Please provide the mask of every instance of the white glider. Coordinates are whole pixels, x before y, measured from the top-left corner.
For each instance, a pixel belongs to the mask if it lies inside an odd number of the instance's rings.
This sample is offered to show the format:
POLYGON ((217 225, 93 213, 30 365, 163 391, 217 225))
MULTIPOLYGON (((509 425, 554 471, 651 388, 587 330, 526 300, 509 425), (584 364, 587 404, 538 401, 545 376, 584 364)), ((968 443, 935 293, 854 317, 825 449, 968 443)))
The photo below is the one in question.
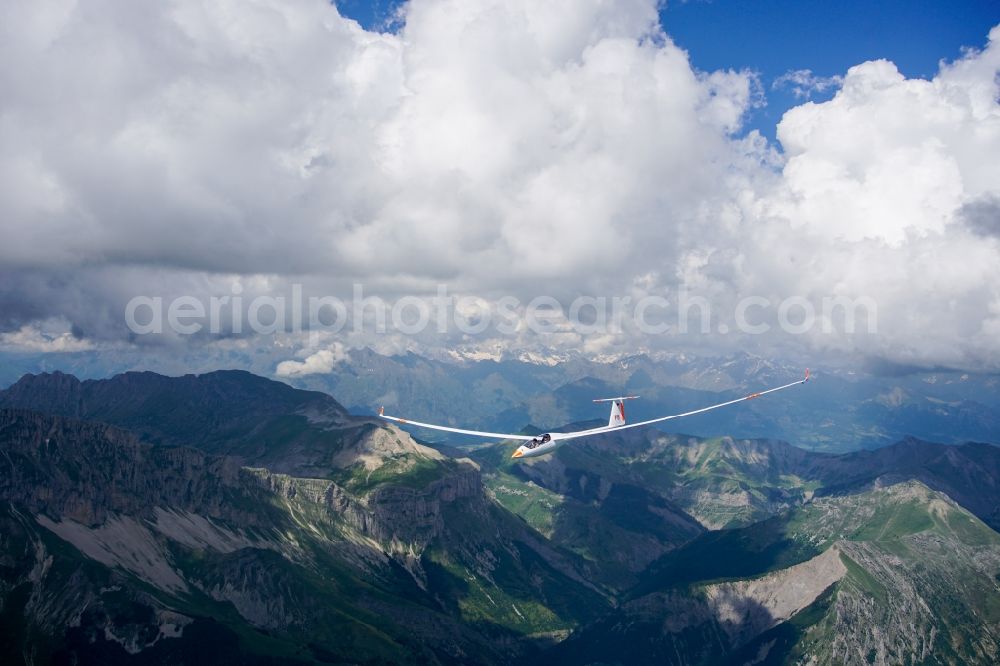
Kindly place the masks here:
POLYGON ((491 439, 526 441, 512 454, 514 458, 540 456, 549 453, 568 440, 619 430, 644 426, 702 413, 762 396, 808 382, 811 374, 807 368, 803 379, 781 386, 749 394, 739 398, 714 405, 690 411, 629 424, 625 423, 624 401, 637 398, 640 396, 625 396, 597 399, 592 402, 612 402, 608 425, 590 429, 570 432, 554 432, 536 436, 478 431, 430 424, 384 414, 384 408, 380 407, 378 414, 381 418, 403 424, 442 431, 491 439))

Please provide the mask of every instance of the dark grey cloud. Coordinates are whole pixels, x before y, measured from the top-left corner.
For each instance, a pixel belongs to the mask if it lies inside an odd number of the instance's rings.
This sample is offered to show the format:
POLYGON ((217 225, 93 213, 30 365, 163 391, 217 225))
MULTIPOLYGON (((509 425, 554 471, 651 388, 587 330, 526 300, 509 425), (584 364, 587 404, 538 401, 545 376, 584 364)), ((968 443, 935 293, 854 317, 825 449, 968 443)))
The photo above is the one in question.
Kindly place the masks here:
POLYGON ((959 213, 959 217, 972 232, 980 236, 987 237, 1000 238, 1000 195, 990 194, 963 205, 959 213))

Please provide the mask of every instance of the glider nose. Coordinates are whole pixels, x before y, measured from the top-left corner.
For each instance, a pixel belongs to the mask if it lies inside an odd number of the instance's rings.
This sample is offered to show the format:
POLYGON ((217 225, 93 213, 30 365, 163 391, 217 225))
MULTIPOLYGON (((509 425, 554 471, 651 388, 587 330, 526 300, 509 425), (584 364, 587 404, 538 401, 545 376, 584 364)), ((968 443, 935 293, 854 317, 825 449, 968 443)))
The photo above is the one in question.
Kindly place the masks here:
POLYGON ((523 456, 523 449, 519 448, 513 452, 512 458, 519 458, 523 456))

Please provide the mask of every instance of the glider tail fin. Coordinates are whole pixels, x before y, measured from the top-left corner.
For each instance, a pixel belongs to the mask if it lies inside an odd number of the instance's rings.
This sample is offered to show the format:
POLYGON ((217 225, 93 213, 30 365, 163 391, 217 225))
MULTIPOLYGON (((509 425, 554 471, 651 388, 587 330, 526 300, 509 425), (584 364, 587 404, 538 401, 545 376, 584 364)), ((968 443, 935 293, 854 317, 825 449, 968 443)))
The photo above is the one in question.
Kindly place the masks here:
POLYGON ((626 421, 625 422, 624 401, 617 400, 612 403, 608 426, 610 427, 624 425, 626 421))
POLYGON ((595 399, 593 402, 597 403, 602 402, 611 402, 611 406, 608 427, 624 426, 626 422, 624 406, 624 401, 637 398, 640 396, 620 396, 622 397, 595 399))

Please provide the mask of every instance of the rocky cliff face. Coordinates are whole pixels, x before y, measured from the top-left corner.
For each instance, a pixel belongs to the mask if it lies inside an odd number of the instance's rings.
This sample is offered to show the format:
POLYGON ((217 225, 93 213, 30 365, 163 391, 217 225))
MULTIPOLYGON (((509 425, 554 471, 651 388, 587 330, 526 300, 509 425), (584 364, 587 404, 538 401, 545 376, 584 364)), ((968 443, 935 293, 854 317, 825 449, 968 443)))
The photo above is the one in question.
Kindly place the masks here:
POLYGON ((8 469, 0 478, 0 496, 12 500, 33 513, 42 513, 54 518, 65 517, 86 525, 98 525, 119 512, 148 518, 154 506, 174 507, 184 510, 196 510, 207 516, 225 518, 253 524, 261 514, 255 511, 244 511, 229 502, 228 491, 240 485, 241 470, 238 462, 186 448, 153 448, 142 444, 130 433, 111 426, 61 417, 50 417, 32 411, 1 409, 0 414, 0 440, 8 469))
POLYGON ((264 488, 282 498, 321 507, 362 535, 390 549, 420 552, 432 541, 440 535, 444 526, 443 505, 464 499, 480 503, 486 501, 478 468, 471 464, 457 463, 438 479, 418 488, 389 484, 379 486, 365 494, 358 496, 332 481, 299 478, 273 473, 261 468, 248 470, 264 488))
POLYGON ((222 519, 245 528, 272 527, 284 518, 273 502, 276 497, 304 509, 323 510, 323 517, 385 546, 394 545, 418 552, 442 533, 442 505, 462 499, 481 503, 486 501, 478 468, 473 463, 436 459, 432 477, 425 484, 414 486, 390 483, 378 484, 362 493, 353 493, 334 481, 294 477, 260 468, 242 468, 235 459, 211 455, 186 447, 150 447, 130 433, 111 426, 62 417, 50 417, 32 411, 1 409, 0 414, 0 449, 10 467, 0 478, 0 496, 33 513, 92 527, 107 525, 121 514, 154 521, 161 510, 192 512, 206 518, 222 519))
MULTIPOLYGON (((214 622, 231 643, 222 659, 253 662, 259 648, 239 636, 249 626, 271 633, 272 649, 292 659, 476 662, 501 660, 489 641, 504 635, 510 655, 534 648, 508 625, 514 606, 478 609, 477 616, 486 633, 463 625, 460 600, 465 594, 459 571, 489 575, 492 597, 519 605, 524 626, 534 623, 529 613, 543 613, 548 626, 566 627, 604 605, 601 595, 586 587, 578 609, 566 598, 581 598, 579 562, 545 544, 520 523, 505 522, 484 492, 478 468, 473 463, 421 456, 422 447, 406 445, 369 470, 363 460, 342 471, 339 480, 302 478, 241 466, 238 460, 184 447, 151 446, 117 427, 23 410, 0 409, 0 528, 0 611, 22 618, 0 637, 24 660, 43 664, 63 653, 86 662, 118 659, 122 652, 151 659, 167 646, 193 650, 214 622), (521 584, 530 578, 548 591, 540 594, 521 584), (458 519, 471 521, 456 533, 458 519), (420 636, 420 649, 412 647, 413 636, 420 636)), ((361 450, 386 450, 384 440, 361 450)))

